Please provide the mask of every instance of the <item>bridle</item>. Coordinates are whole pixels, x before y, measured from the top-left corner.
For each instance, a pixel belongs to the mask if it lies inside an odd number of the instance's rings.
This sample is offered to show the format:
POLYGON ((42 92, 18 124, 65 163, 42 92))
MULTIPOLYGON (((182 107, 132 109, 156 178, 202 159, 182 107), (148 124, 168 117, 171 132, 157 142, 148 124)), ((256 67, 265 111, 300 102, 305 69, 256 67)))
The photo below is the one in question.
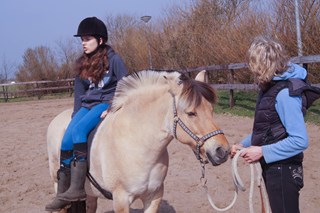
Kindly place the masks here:
POLYGON ((174 118, 173 123, 173 133, 176 140, 177 138, 176 129, 178 123, 182 129, 193 139, 196 141, 196 150, 195 152, 197 160, 198 160, 202 163, 203 163, 203 159, 201 158, 200 151, 201 148, 208 139, 215 136, 219 134, 224 134, 222 130, 216 130, 207 134, 200 138, 191 131, 183 122, 178 116, 177 111, 175 97, 172 93, 173 101, 173 112, 174 118))

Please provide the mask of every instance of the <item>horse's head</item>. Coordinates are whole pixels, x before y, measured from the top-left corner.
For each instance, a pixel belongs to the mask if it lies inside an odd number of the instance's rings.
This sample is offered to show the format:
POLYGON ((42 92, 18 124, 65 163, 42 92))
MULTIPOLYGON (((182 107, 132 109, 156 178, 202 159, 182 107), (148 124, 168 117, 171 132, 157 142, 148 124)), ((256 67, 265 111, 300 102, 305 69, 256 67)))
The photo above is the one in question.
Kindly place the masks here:
POLYGON ((175 92, 172 92, 174 103, 174 118, 173 133, 177 140, 190 146, 195 153, 198 159, 206 163, 210 161, 214 166, 219 165, 226 161, 228 158, 230 148, 227 140, 222 131, 214 122, 213 109, 213 105, 216 101, 217 97, 215 91, 209 84, 205 83, 205 72, 201 71, 197 76, 195 80, 189 78, 182 74, 179 79, 175 88, 175 92))
POLYGON ((205 83, 205 72, 201 72, 197 75, 196 79, 192 79, 179 72, 167 72, 141 71, 124 78, 119 82, 111 108, 111 113, 123 114, 127 111, 125 125, 136 122, 138 117, 140 125, 130 125, 131 131, 137 134, 142 127, 149 132, 148 137, 141 131, 141 137, 137 137, 140 143, 145 142, 155 141, 155 134, 159 134, 160 141, 165 137, 170 141, 173 136, 182 143, 189 145, 196 154, 199 160, 206 162, 210 161, 214 165, 218 165, 224 162, 228 159, 229 149, 229 145, 223 133, 215 123, 213 115, 213 105, 216 101, 217 97, 214 89, 207 83, 205 83), (151 131, 159 131, 163 126, 161 125, 165 125, 165 130, 160 134, 151 131), (140 110, 142 106, 148 106, 144 110, 140 110), (172 111, 174 115, 174 119, 172 122, 172 111), (168 109, 168 104, 173 107, 168 109), (151 120, 150 115, 155 115, 151 120), (152 125, 149 124, 152 119, 152 125), (137 130, 132 129, 137 128, 137 130))

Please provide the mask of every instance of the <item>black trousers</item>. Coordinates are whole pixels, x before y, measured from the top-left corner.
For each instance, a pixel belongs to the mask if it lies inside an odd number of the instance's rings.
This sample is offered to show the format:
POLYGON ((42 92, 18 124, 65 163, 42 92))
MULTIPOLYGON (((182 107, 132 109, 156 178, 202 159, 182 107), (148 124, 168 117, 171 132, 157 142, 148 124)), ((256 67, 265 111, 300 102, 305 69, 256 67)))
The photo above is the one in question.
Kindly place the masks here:
POLYGON ((271 207, 272 213, 299 213, 299 201, 300 189, 304 186, 303 177, 303 170, 302 163, 298 164, 277 164, 267 165, 263 167, 263 173, 262 173, 265 183, 271 207))

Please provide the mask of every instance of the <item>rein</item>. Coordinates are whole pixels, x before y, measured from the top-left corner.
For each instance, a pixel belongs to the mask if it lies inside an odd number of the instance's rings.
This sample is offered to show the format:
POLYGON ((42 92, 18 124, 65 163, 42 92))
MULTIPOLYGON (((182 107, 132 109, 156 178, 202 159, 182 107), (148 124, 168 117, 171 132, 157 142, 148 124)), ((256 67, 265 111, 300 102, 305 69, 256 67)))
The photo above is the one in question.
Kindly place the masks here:
POLYGON ((191 131, 183 122, 178 116, 177 111, 175 97, 176 96, 172 95, 173 99, 173 113, 174 117, 173 132, 175 138, 177 139, 176 128, 177 130, 177 124, 179 124, 182 129, 194 140, 196 141, 196 150, 195 152, 197 160, 198 160, 202 163, 203 163, 203 159, 201 157, 200 153, 200 149, 204 144, 206 140, 210 138, 219 134, 224 134, 222 130, 216 130, 207 134, 200 138, 191 131))

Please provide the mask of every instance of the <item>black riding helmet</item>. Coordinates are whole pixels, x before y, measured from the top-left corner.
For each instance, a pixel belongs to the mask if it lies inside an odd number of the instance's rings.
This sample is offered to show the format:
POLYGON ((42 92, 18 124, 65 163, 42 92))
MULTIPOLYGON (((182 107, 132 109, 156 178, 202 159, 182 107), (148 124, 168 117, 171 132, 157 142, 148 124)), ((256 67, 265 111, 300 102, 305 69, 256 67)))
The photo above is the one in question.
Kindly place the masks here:
POLYGON ((106 42, 108 39, 108 34, 106 25, 99 19, 95 17, 88 17, 81 21, 78 27, 78 30, 76 35, 74 35, 75 37, 88 36, 95 36, 102 37, 106 42))

